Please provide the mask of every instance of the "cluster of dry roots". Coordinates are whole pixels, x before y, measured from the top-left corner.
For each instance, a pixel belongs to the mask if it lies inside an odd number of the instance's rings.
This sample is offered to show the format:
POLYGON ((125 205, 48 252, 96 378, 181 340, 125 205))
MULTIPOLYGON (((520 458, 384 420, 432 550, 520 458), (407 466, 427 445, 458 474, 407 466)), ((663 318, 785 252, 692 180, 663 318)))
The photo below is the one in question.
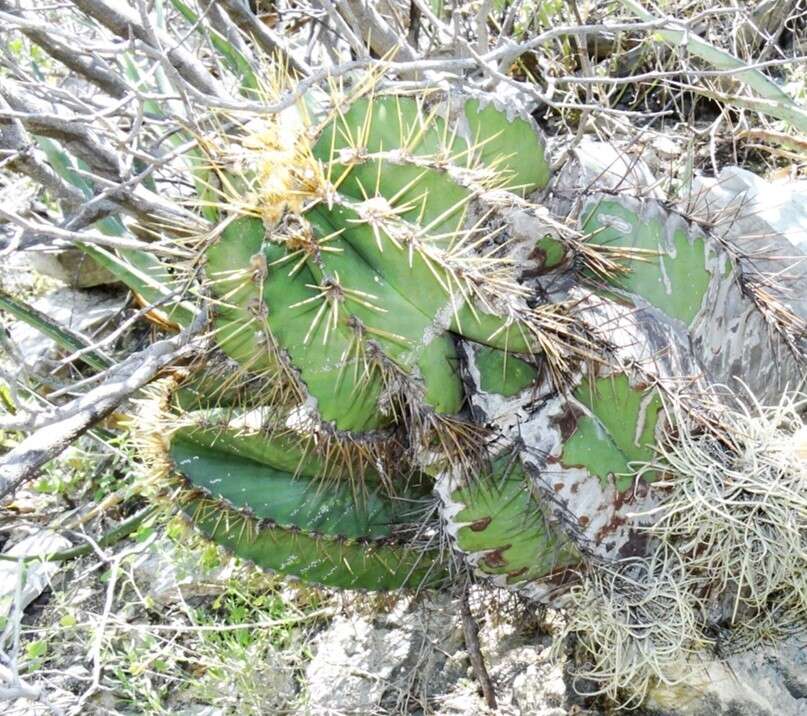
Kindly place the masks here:
POLYGON ((773 407, 762 406, 749 394, 747 402, 719 410, 708 423, 694 423, 676 400, 667 405, 678 430, 660 446, 652 468, 663 471, 664 479, 655 485, 665 493, 647 535, 657 545, 648 558, 633 558, 593 570, 571 594, 566 634, 574 634, 579 648, 575 687, 583 694, 605 694, 627 706, 639 706, 655 683, 671 684, 687 673, 686 662, 711 645, 722 655, 782 637, 807 626, 807 433, 801 414, 807 404, 804 394, 790 393, 773 407), (718 644, 708 635, 721 635, 718 644))
POLYGON ((575 635, 578 648, 576 656, 575 688, 579 693, 591 696, 603 694, 626 707, 637 707, 644 701, 650 688, 659 681, 668 684, 676 683, 676 668, 683 660, 707 646, 699 627, 698 605, 684 585, 685 568, 678 555, 669 550, 660 549, 650 558, 633 558, 594 570, 570 595, 571 606, 566 623, 564 636, 575 635))

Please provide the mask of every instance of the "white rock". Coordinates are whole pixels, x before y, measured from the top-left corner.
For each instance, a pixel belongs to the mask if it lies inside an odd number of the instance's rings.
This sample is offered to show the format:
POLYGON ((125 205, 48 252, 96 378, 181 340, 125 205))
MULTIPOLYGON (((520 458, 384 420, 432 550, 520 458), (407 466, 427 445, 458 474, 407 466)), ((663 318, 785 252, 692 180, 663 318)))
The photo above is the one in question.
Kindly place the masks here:
POLYGON ((437 708, 436 713, 458 713, 454 709, 443 710, 444 702, 458 695, 457 684, 467 678, 469 666, 456 606, 448 597, 436 595, 427 602, 413 603, 409 598, 401 598, 389 613, 372 616, 362 614, 337 616, 312 642, 313 657, 306 668, 307 714, 334 714, 397 713, 403 701, 420 702, 426 699, 437 708))
POLYGON ((804 716, 807 712, 807 639, 803 635, 791 639, 780 645, 733 656, 725 662, 712 662, 700 667, 694 665, 685 682, 673 687, 660 686, 651 692, 646 706, 649 711, 667 716, 804 716))
POLYGON ((177 548, 171 540, 163 539, 154 542, 146 552, 139 556, 133 564, 134 573, 139 583, 148 586, 147 596, 158 604, 167 605, 196 596, 216 595, 222 592, 224 583, 231 576, 234 566, 232 559, 222 566, 209 571, 201 570, 198 560, 190 552, 177 548))
MULTIPOLYGON (((20 610, 23 610, 49 586, 51 580, 61 567, 61 563, 33 561, 22 567, 20 562, 3 560, 0 563, 0 616, 9 617, 14 606, 17 587, 23 570, 23 579, 20 596, 20 610)), ((50 531, 42 530, 23 539, 5 552, 5 556, 20 557, 49 554, 69 548, 71 544, 67 539, 50 531)), ((15 612, 12 618, 19 620, 22 612, 15 612)))
POLYGON ((747 253, 755 256, 754 265, 760 270, 776 274, 783 287, 791 289, 783 298, 801 317, 807 319, 807 181, 781 182, 770 182, 740 167, 726 167, 716 179, 697 177, 693 183, 693 213, 704 215, 716 223, 715 232, 747 253))
MULTIPOLYGON (((640 197, 664 199, 663 191, 647 163, 629 154, 618 145, 585 137, 576 147, 561 169, 553 184, 553 192, 560 195, 561 203, 565 195, 578 197, 593 189, 618 192, 640 197)), ((562 214, 568 213, 561 207, 553 207, 562 214)))
MULTIPOLYGON (((64 326, 80 333, 90 332, 121 309, 123 304, 122 298, 103 291, 79 291, 67 288, 63 288, 45 295, 33 302, 32 306, 64 326)), ((32 327, 20 321, 15 321, 10 330, 11 338, 18 348, 29 366, 34 366, 49 355, 55 346, 54 342, 32 327)))
POLYGON ((314 643, 315 655, 306 670, 311 713, 347 712, 370 713, 377 709, 387 688, 387 682, 406 660, 412 644, 411 634, 404 630, 374 625, 371 621, 361 618, 348 619, 344 617, 337 617, 325 632, 319 635, 314 643))

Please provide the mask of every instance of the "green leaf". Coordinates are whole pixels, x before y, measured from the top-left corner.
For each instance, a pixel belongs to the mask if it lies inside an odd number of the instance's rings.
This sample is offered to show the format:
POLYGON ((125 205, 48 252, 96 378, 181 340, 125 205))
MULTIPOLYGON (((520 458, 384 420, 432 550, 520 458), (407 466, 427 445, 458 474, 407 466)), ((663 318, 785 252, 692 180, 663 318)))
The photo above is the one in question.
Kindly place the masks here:
POLYGON ((74 615, 68 613, 62 616, 59 621, 59 624, 63 627, 67 628, 75 626, 78 623, 74 615))
POLYGON ((37 640, 26 645, 25 652, 27 657, 33 659, 37 659, 45 656, 48 650, 48 643, 44 640, 37 640))
POLYGON ((183 327, 190 325, 196 314, 196 308, 187 300, 179 301, 167 284, 167 268, 157 257, 144 251, 136 250, 121 250, 120 256, 102 247, 81 243, 80 247, 100 265, 105 268, 133 291, 140 295, 150 304, 159 305, 169 318, 183 327))

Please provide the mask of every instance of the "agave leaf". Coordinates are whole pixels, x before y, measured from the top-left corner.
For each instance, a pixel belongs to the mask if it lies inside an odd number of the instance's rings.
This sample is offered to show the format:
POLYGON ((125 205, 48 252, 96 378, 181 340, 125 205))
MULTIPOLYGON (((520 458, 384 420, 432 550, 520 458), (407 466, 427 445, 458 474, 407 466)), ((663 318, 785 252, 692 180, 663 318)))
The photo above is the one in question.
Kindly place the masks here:
MULTIPOLYGON (((185 144, 189 145, 183 155, 193 180, 199 200, 201 214, 207 220, 213 222, 219 220, 218 211, 210 200, 213 177, 205 157, 199 147, 193 144, 193 138, 185 130, 169 133, 164 141, 175 150, 185 144)), ((161 67, 157 67, 154 74, 156 82, 156 86, 142 76, 136 63, 128 54, 124 54, 123 59, 126 75, 132 82, 136 83, 143 92, 157 91, 162 94, 169 96, 173 94, 170 85, 161 67)), ((143 104, 145 112, 156 117, 164 117, 166 113, 162 105, 155 99, 146 99, 143 104)), ((181 103, 176 103, 176 111, 180 113, 184 110, 181 103)))
MULTIPOLYGON (((0 290, 0 309, 4 310, 32 327, 55 342, 59 346, 69 351, 74 352, 84 349, 91 345, 84 337, 50 318, 46 314, 0 290)), ((114 365, 114 361, 99 351, 94 349, 83 354, 81 359, 97 370, 104 370, 114 365)))
MULTIPOLYGON (((144 251, 132 249, 119 250, 118 255, 103 248, 78 242, 77 246, 94 260, 109 271, 136 293, 152 304, 160 304, 171 319, 183 327, 190 324, 196 311, 189 302, 177 298, 169 287, 169 270, 157 257, 144 251)), ((81 190, 90 199, 93 195, 92 185, 76 168, 82 168, 80 161, 75 160, 54 141, 40 136, 37 140, 55 171, 64 179, 81 190)), ((126 228, 117 216, 109 216, 94 223, 101 232, 111 236, 125 236, 126 228)))
POLYGON ((166 266, 155 256, 144 251, 127 249, 118 251, 119 256, 103 247, 80 243, 77 245, 94 260, 112 274, 149 304, 160 308, 170 320, 182 327, 190 325, 198 311, 189 300, 181 299, 182 294, 171 290, 166 266))
MULTIPOLYGON (((738 104, 784 120, 803 132, 807 132, 807 110, 800 105, 778 85, 760 70, 750 67, 744 62, 730 53, 716 47, 693 32, 662 26, 654 31, 658 36, 675 45, 684 44, 691 53, 699 57, 717 69, 729 71, 731 79, 743 81, 757 96, 750 98, 736 98, 738 104)), ((645 21, 661 21, 658 17, 644 8, 635 0, 618 0, 622 5, 645 21)))
MULTIPOLYGON (((75 160, 53 140, 43 137, 36 137, 37 143, 44 152, 55 172, 63 179, 82 191, 87 199, 91 199, 94 194, 93 187, 90 181, 83 176, 77 169, 86 170, 86 165, 79 160, 75 160)), ((95 222, 95 226, 103 233, 110 236, 122 236, 125 232, 125 228, 121 221, 115 216, 108 216, 95 222)))
POLYGON ((249 60, 223 35, 211 27, 202 25, 199 21, 199 15, 193 11, 189 5, 181 0, 171 0, 172 4, 197 31, 208 36, 213 47, 218 51, 229 67, 241 80, 241 88, 247 94, 254 93, 259 87, 256 75, 249 60))

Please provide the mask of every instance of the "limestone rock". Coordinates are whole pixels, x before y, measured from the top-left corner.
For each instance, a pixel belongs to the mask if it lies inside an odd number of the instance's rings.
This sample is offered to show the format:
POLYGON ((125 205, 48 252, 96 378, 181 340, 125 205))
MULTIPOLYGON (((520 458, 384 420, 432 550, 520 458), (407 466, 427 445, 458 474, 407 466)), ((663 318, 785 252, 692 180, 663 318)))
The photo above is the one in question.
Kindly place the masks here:
MULTIPOLYGON (((51 579, 60 568, 60 562, 37 562, 26 564, 20 591, 19 606, 22 611, 47 588, 51 579)), ((46 530, 42 530, 23 539, 8 550, 4 556, 21 558, 27 556, 48 554, 69 548, 71 544, 66 538, 46 530)), ((10 617, 17 620, 21 617, 21 611, 12 613, 15 603, 17 586, 21 576, 20 572, 21 566, 19 562, 2 560, 0 564, 0 617, 10 617)))
POLYGON ((465 664, 449 658, 462 647, 462 636, 448 609, 428 610, 428 614, 403 598, 390 613, 371 617, 361 615, 339 616, 315 638, 312 648, 314 655, 306 669, 308 700, 308 713, 373 713, 386 708, 394 711, 397 705, 421 702, 446 691, 450 684, 457 681, 465 673, 465 664))
POLYGON ((555 202, 553 209, 561 215, 568 214, 571 208, 568 204, 571 200, 593 189, 601 191, 624 193, 639 197, 663 199, 663 192, 649 165, 641 159, 629 154, 617 144, 599 141, 586 137, 574 148, 555 179, 552 186, 555 202))
POLYGON ((173 543, 166 539, 158 539, 134 562, 133 567, 138 582, 148 586, 147 597, 157 604, 164 606, 194 597, 216 595, 223 591, 225 582, 232 573, 234 562, 230 562, 207 572, 200 571, 198 560, 190 553, 177 548, 173 543))
POLYGON ((118 279, 106 269, 99 265, 88 255, 77 249, 66 249, 54 252, 30 252, 29 261, 32 268, 39 273, 63 282, 72 288, 79 289, 114 284, 118 283, 118 279))
MULTIPOLYGON (((442 716, 480 716, 492 714, 484 702, 465 647, 458 607, 449 597, 439 595, 425 604, 402 599, 390 613, 376 616, 344 615, 337 618, 315 638, 312 648, 314 654, 306 669, 307 714, 427 713, 442 716)), ((570 704, 562 665, 550 659, 551 636, 525 632, 523 625, 494 617, 499 608, 494 606, 491 612, 480 615, 480 643, 498 701, 498 716, 562 716, 569 713, 570 704)), ((493 599, 488 592, 482 600, 493 599)))
POLYGON ((646 707, 647 713, 660 716, 803 716, 807 711, 807 638, 803 635, 794 637, 779 645, 733 656, 725 662, 712 662, 693 669, 684 682, 676 686, 660 686, 651 692, 646 707))

